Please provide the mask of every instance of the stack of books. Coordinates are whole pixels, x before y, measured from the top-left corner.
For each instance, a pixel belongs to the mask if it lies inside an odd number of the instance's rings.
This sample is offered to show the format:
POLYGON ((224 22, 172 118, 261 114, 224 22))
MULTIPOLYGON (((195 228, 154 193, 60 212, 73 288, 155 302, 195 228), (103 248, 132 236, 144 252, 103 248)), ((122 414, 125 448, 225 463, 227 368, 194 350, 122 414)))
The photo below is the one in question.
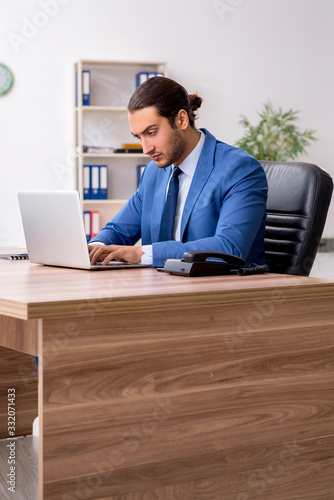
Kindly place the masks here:
POLYGON ((122 147, 114 150, 114 153, 132 153, 134 154, 143 153, 143 151, 142 146, 138 143, 124 143, 123 145, 122 143, 122 147))

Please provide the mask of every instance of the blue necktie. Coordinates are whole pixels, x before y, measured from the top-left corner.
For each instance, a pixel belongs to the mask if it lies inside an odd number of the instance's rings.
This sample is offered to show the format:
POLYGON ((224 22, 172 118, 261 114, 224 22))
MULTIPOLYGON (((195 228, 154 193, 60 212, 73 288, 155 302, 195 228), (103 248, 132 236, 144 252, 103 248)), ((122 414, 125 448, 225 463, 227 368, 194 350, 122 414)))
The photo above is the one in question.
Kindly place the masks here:
POLYGON ((178 176, 183 172, 179 167, 175 167, 173 170, 172 176, 170 180, 169 187, 162 216, 159 237, 158 241, 168 241, 172 240, 174 222, 177 202, 179 186, 179 181, 178 176))

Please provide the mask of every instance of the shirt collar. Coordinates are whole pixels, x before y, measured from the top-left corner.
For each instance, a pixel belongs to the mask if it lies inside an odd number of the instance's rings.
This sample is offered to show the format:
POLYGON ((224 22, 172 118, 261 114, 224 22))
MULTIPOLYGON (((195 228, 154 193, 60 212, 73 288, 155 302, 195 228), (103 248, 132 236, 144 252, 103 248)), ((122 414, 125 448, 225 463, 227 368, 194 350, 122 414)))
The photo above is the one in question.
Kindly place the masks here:
POLYGON ((183 173, 187 175, 191 178, 193 178, 196 167, 203 147, 205 139, 205 135, 200 129, 200 134, 201 134, 200 138, 197 144, 193 150, 191 152, 183 161, 179 166, 183 173))

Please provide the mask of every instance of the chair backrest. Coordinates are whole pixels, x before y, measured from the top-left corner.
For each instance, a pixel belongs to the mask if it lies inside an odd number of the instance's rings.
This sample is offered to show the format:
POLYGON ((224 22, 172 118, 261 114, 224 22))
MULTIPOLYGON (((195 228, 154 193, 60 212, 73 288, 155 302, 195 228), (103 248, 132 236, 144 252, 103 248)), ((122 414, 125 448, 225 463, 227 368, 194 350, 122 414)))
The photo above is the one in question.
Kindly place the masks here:
POLYGON ((260 161, 266 173, 269 189, 267 207, 267 215, 265 235, 265 254, 270 268, 270 272, 308 276, 310 272, 315 258, 327 215, 333 189, 333 182, 328 173, 314 164, 299 162, 278 162, 260 161))

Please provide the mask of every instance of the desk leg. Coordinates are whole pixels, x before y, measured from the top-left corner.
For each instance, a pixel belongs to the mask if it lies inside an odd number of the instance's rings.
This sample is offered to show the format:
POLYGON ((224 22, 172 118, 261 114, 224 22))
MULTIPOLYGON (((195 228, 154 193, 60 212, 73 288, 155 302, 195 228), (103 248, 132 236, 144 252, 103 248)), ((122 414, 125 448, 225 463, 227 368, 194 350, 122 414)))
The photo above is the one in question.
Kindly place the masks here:
POLYGON ((331 301, 311 297, 307 300, 269 301, 269 296, 256 309, 252 299, 241 307, 218 305, 185 310, 140 312, 100 316, 75 317, 62 320, 48 320, 43 322, 40 404, 42 421, 40 500, 187 500, 264 500, 332 498, 334 487, 334 418, 333 399, 334 377, 334 324, 331 301))

